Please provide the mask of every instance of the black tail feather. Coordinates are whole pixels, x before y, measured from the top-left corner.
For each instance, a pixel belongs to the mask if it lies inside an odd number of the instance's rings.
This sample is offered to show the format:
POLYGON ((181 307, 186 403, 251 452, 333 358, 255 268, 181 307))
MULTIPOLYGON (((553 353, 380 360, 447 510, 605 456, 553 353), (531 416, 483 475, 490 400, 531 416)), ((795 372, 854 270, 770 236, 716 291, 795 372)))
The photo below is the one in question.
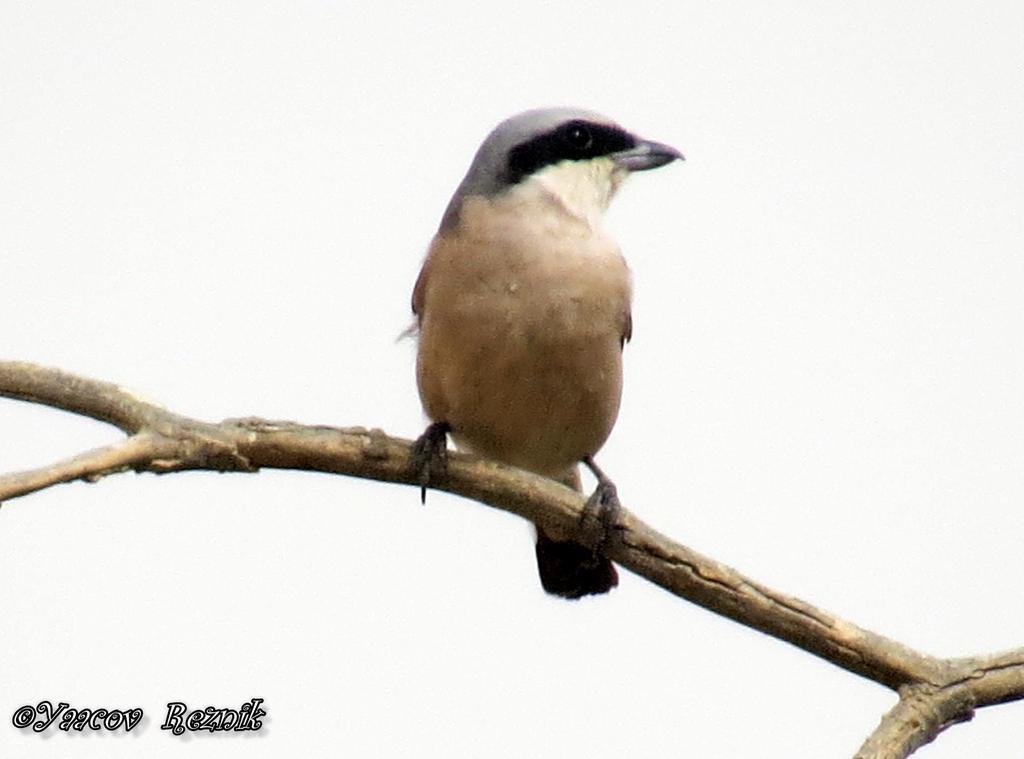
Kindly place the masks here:
POLYGON ((546 592, 568 599, 577 599, 584 596, 606 593, 618 584, 618 575, 611 561, 579 543, 555 541, 538 530, 536 553, 541 583, 546 592))

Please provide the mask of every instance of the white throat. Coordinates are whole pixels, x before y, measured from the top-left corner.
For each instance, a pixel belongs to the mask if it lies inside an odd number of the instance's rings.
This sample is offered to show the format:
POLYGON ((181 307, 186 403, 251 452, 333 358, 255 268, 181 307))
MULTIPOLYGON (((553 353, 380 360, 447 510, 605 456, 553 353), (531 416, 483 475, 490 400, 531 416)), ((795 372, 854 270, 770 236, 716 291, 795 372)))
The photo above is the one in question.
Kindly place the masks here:
POLYGON ((535 193, 539 191, 557 201, 566 212, 594 228, 598 227, 609 204, 625 177, 627 172, 616 167, 610 158, 597 158, 585 161, 566 161, 544 168, 525 181, 521 189, 522 193, 535 193))

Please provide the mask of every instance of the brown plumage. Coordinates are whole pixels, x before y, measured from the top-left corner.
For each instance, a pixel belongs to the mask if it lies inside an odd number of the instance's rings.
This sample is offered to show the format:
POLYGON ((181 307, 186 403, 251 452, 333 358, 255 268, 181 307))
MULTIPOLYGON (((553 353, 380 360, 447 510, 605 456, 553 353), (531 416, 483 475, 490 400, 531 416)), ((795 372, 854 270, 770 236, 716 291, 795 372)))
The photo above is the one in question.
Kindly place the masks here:
MULTIPOLYGON (((628 171, 663 165, 680 154, 664 145, 642 142, 593 113, 558 110, 525 113, 499 126, 483 144, 433 240, 414 289, 412 303, 419 330, 417 381, 424 410, 433 423, 445 423, 458 447, 579 487, 578 463, 599 451, 610 433, 618 413, 622 387, 621 349, 631 332, 629 271, 616 243, 602 230, 601 216, 628 171), (572 160, 559 159, 557 150, 591 150, 596 155, 572 160), (525 175, 503 185, 500 178, 515 168, 525 175), (607 156, 592 146, 602 138, 609 147, 607 156)), ((610 561, 577 543, 556 540, 538 531, 537 556, 542 584, 547 591, 568 598, 606 592, 618 583, 610 561)))

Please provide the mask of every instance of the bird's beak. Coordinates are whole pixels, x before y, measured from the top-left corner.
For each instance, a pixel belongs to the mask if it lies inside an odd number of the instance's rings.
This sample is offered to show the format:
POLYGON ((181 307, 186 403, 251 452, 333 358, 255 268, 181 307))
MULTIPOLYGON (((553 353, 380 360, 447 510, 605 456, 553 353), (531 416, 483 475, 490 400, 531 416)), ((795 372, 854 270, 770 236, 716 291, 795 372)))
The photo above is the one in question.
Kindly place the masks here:
POLYGON ((638 140, 635 147, 613 154, 612 158, 617 166, 628 171, 641 171, 661 167, 675 160, 684 160, 682 153, 671 146, 653 141, 638 140))

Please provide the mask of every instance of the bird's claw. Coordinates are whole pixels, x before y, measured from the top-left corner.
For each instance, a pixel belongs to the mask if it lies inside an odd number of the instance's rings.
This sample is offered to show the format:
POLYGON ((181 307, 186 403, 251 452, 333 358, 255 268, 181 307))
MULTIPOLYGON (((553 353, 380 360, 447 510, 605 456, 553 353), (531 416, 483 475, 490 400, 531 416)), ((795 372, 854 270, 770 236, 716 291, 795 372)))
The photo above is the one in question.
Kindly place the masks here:
POLYGON ((615 485, 589 457, 583 460, 597 478, 597 487, 586 503, 581 518, 581 524, 586 528, 590 527, 596 534, 596 540, 593 541, 595 554, 603 554, 615 534, 619 515, 622 509, 615 485))
POLYGON ((421 491, 421 503, 425 504, 426 490, 430 483, 432 474, 444 474, 447 467, 447 437, 450 427, 447 422, 436 422, 429 425, 422 435, 413 443, 410 458, 411 469, 418 474, 418 480, 421 491))

